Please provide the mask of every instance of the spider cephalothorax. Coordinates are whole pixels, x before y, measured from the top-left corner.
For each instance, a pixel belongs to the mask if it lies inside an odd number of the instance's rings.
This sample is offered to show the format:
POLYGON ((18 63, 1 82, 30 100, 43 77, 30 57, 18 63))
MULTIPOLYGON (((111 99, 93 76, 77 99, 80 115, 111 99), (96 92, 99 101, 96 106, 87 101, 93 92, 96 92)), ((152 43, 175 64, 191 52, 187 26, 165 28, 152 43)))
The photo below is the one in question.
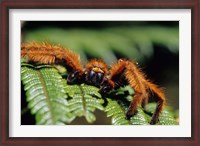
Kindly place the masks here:
POLYGON ((118 62, 111 66, 111 69, 109 70, 105 62, 101 60, 94 59, 89 62, 82 68, 80 61, 80 56, 71 51, 60 46, 52 45, 45 43, 30 43, 26 44, 22 44, 21 49, 21 57, 28 56, 29 61, 42 63, 45 64, 61 64, 65 66, 68 73, 67 82, 71 84, 74 83, 87 83, 95 86, 100 88, 100 93, 106 93, 114 89, 125 86, 125 85, 129 85, 133 88, 135 92, 134 97, 132 101, 129 106, 129 107, 125 117, 129 118, 137 113, 137 108, 141 105, 147 102, 150 94, 148 93, 152 92, 157 95, 157 106, 150 123, 155 124, 158 120, 159 114, 160 114, 165 103, 165 95, 162 89, 161 89, 156 85, 146 78, 143 72, 139 69, 134 61, 123 59, 118 60, 118 62))
POLYGON ((92 60, 86 64, 84 74, 85 72, 85 81, 90 84, 94 85, 98 87, 100 87, 100 86, 102 83, 105 77, 108 73, 108 68, 106 64, 101 60, 94 59, 92 60))

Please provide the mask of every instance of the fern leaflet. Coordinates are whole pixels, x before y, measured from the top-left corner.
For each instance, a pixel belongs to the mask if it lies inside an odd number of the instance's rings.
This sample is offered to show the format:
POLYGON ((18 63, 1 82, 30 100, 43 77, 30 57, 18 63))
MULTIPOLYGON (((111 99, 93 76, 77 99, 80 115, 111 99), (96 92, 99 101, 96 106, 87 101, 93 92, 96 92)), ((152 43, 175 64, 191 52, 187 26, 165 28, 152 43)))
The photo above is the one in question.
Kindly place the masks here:
MULTIPOLYGON (((129 86, 128 86, 124 88, 121 88, 114 93, 112 94, 110 98, 106 98, 107 102, 107 104, 105 108, 105 112, 107 113, 107 117, 111 117, 111 124, 116 125, 149 125, 149 123, 151 119, 151 117, 154 112, 156 107, 156 103, 150 103, 145 106, 145 108, 139 107, 138 110, 137 114, 131 117, 130 120, 127 120, 126 117, 126 113, 131 100, 134 93, 134 91, 130 90, 129 86)), ((157 125, 176 125, 177 123, 173 114, 173 112, 169 107, 165 107, 161 113, 159 119, 159 123, 158 121, 157 125)))
MULTIPOLYGON (((163 125, 177 125, 177 123, 175 119, 175 116, 170 108, 170 106, 169 108, 168 106, 164 108, 159 117, 159 122, 156 124, 163 125)), ((156 107, 156 103, 149 103, 145 108, 146 111, 151 113, 152 114, 156 107)))
POLYGON ((107 112, 107 117, 111 117, 112 119, 111 123, 114 125, 149 125, 148 120, 149 119, 147 115, 143 112, 142 108, 138 108, 138 113, 132 117, 128 121, 126 118, 126 114, 125 114, 127 110, 128 106, 126 103, 120 100, 109 99, 108 97, 108 104, 105 109, 105 112, 107 112))
POLYGON ((72 116, 69 112, 67 108, 67 102, 66 98, 67 98, 65 89, 66 83, 58 73, 57 70, 51 67, 46 67, 36 68, 30 65, 26 66, 22 66, 21 69, 21 76, 22 82, 24 86, 24 90, 26 91, 26 99, 28 103, 28 107, 31 111, 32 114, 35 114, 36 124, 41 125, 63 124, 72 120, 72 116))
POLYGON ((99 89, 93 86, 91 86, 84 84, 80 84, 82 85, 67 85, 66 90, 66 91, 68 95, 71 99, 68 99, 68 105, 69 111, 73 113, 73 115, 77 116, 79 117, 84 116, 89 123, 93 123, 96 119, 96 118, 93 112, 96 110, 94 109, 104 110, 104 107, 101 105, 105 102, 103 101, 105 100, 101 99, 101 95, 98 92, 99 89))

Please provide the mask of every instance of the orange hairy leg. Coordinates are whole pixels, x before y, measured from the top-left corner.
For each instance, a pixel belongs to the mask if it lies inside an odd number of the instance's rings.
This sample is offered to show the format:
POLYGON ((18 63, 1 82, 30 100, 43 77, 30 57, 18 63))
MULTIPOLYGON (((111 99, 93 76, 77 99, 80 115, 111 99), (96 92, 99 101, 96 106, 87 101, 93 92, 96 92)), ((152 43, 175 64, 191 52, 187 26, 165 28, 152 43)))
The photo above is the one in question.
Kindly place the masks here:
POLYGON ((158 99, 157 104, 156 110, 155 111, 152 117, 152 119, 150 123, 151 124, 155 124, 157 122, 159 115, 161 112, 163 108, 163 107, 166 103, 166 98, 163 90, 162 89, 157 87, 158 86, 154 84, 149 81, 147 81, 146 84, 152 92, 156 94, 158 99))
POLYGON ((30 62, 36 62, 44 64, 60 64, 64 65, 69 73, 69 74, 68 78, 69 82, 73 82, 76 76, 76 80, 81 79, 83 74, 83 69, 80 62, 80 56, 76 54, 70 50, 57 45, 53 45, 46 43, 27 43, 21 45, 21 55, 22 57, 26 56, 30 62))
POLYGON ((132 102, 130 103, 129 108, 126 114, 127 118, 129 118, 135 114, 136 114, 138 106, 142 105, 142 102, 148 101, 149 96, 149 92, 151 91, 156 94, 158 98, 157 105, 156 109, 152 117, 150 124, 155 124, 158 120, 159 115, 165 103, 165 96, 162 90, 148 80, 146 78, 142 71, 137 67, 136 63, 133 62, 128 60, 124 60, 120 59, 117 63, 112 66, 112 69, 109 78, 105 80, 102 86, 104 86, 100 89, 103 90, 105 89, 103 88, 116 89, 122 86, 129 85, 133 88, 135 92, 134 97, 132 102))

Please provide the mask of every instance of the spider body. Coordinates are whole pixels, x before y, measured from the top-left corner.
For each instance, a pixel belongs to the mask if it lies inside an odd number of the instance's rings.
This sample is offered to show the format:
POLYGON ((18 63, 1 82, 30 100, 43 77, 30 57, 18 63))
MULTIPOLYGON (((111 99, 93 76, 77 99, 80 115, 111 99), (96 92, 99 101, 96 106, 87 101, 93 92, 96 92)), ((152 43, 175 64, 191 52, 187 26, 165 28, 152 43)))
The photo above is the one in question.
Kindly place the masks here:
POLYGON ((65 66, 67 70, 68 74, 67 81, 69 84, 78 83, 82 83, 84 82, 95 86, 100 88, 99 93, 105 93, 109 92, 114 89, 128 85, 129 85, 133 88, 135 92, 134 97, 132 101, 129 106, 128 110, 126 114, 127 119, 130 119, 133 115, 137 113, 137 108, 141 105, 143 105, 148 102, 148 99, 151 92, 157 95, 157 106, 155 111, 149 124, 155 124, 158 120, 160 112, 161 114, 162 109, 165 104, 165 95, 162 89, 161 89, 156 85, 150 82, 146 77, 142 71, 138 68, 136 63, 133 61, 121 59, 115 64, 111 66, 111 70, 109 70, 105 62, 101 60, 94 59, 87 63, 84 68, 82 66, 80 62, 80 57, 73 52, 60 46, 51 45, 47 43, 30 43, 26 44, 22 44, 21 49, 21 57, 27 56, 30 62, 37 62, 45 64, 61 64, 65 66))
POLYGON ((85 81, 90 84, 93 85, 97 86, 95 87, 100 87, 101 83, 102 84, 105 77, 108 73, 109 72, 108 69, 107 65, 101 60, 94 59, 92 60, 86 64, 85 71, 84 70, 85 77, 85 81))

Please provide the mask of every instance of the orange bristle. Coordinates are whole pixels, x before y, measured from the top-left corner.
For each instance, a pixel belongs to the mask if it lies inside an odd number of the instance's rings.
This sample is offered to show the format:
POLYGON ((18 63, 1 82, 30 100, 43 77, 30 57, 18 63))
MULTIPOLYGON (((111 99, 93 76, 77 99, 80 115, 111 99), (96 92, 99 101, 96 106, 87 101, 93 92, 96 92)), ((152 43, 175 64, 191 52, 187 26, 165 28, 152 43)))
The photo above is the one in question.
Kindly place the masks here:
POLYGON ((99 59, 92 59, 91 61, 86 64, 86 68, 92 70, 94 68, 99 68, 106 74, 108 74, 109 70, 108 72, 108 68, 105 62, 99 59))
POLYGON ((121 78, 125 77, 125 78, 130 86, 134 89, 135 93, 133 100, 130 105, 127 114, 129 116, 135 114, 139 105, 143 104, 141 103, 146 103, 147 100, 148 102, 149 94, 148 92, 151 91, 157 95, 158 101, 157 107, 155 112, 152 118, 151 124, 155 124, 162 109, 165 104, 165 95, 163 91, 154 84, 147 80, 145 74, 137 67, 137 63, 136 63, 133 61, 126 60, 120 59, 117 63, 112 66, 112 68, 110 76, 110 80, 117 83, 122 82, 121 78))

